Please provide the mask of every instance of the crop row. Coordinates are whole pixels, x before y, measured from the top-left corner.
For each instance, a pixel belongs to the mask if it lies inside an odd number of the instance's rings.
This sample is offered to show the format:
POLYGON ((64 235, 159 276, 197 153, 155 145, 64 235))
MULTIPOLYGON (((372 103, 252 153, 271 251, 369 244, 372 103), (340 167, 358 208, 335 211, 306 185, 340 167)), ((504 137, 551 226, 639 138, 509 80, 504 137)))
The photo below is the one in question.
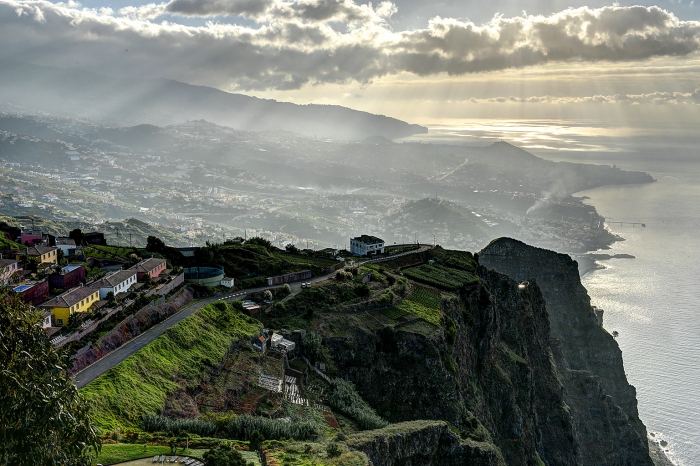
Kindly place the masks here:
POLYGON ((436 287, 450 291, 455 291, 465 284, 470 284, 479 280, 471 273, 464 271, 446 267, 438 264, 428 265, 423 264, 419 266, 402 270, 403 274, 410 278, 436 287))

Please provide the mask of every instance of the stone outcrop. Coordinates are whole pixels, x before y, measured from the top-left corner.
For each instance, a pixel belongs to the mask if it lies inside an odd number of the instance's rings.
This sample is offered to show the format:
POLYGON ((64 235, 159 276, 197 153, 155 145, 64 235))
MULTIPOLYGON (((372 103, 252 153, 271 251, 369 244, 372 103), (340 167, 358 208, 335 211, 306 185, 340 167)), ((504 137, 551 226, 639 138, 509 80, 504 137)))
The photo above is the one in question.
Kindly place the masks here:
MULTIPOLYGON (((517 283, 505 275, 481 267, 479 284, 463 288, 459 297, 443 301, 444 325, 439 328, 386 327, 374 332, 357 329, 350 344, 342 338, 327 339, 326 343, 338 367, 338 372, 353 382, 365 400, 390 422, 430 419, 447 421, 457 431, 464 442, 489 446, 497 451, 507 465, 582 465, 570 409, 564 402, 562 389, 549 347, 549 322, 544 299, 536 285, 519 292, 517 283), (446 330, 448 326, 457 329, 451 333, 446 330)), ((414 463, 397 461, 380 464, 434 464, 429 462, 414 463)))
POLYGON ((529 246, 517 240, 502 238, 492 242, 478 254, 480 265, 508 275, 518 282, 528 281, 528 287, 537 285, 545 298, 551 329, 551 347, 559 378, 564 388, 564 400, 571 411, 575 427, 575 433, 583 464, 608 465, 652 465, 648 450, 646 429, 638 415, 635 389, 626 379, 621 352, 614 338, 602 328, 600 320, 579 277, 578 264, 567 255, 529 246))

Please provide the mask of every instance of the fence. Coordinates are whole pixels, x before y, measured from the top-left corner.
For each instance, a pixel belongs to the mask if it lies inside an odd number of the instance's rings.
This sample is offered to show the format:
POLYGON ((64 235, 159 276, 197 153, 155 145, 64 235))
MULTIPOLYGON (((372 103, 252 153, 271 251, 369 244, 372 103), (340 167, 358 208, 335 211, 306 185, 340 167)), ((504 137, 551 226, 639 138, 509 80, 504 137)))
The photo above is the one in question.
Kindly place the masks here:
POLYGON ((176 288, 184 283, 184 273, 181 273, 173 278, 169 283, 162 284, 151 290, 146 293, 146 296, 150 296, 157 295, 163 296, 168 294, 176 288))

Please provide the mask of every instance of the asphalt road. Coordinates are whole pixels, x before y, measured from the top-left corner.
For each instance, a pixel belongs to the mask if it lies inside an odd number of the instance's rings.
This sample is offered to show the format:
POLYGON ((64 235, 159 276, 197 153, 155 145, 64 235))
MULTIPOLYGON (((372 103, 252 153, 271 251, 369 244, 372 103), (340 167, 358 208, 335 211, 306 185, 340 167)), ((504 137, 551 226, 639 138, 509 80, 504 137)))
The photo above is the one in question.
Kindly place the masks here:
POLYGON ((121 346, 104 357, 81 371, 74 376, 74 384, 80 389, 107 371, 152 342, 161 335, 169 328, 185 319, 200 309, 207 305, 220 300, 239 299, 243 298, 246 294, 264 289, 262 288, 246 291, 220 295, 190 304, 177 313, 121 346))
MULTIPOLYGON (((242 299, 248 294, 274 287, 261 287, 253 289, 231 293, 226 293, 190 304, 177 313, 160 323, 152 327, 142 334, 131 340, 101 359, 81 371, 74 376, 74 383, 78 388, 82 388, 101 375, 152 342, 161 335, 169 328, 187 318, 203 307, 216 301, 242 299)), ((372 263, 392 260, 406 255, 420 253, 432 248, 427 245, 422 245, 419 249, 410 251, 389 257, 365 261, 361 263, 372 263)), ((326 280, 331 274, 309 279, 308 282, 316 282, 326 280)), ((301 290, 301 282, 290 284, 293 291, 301 290)))

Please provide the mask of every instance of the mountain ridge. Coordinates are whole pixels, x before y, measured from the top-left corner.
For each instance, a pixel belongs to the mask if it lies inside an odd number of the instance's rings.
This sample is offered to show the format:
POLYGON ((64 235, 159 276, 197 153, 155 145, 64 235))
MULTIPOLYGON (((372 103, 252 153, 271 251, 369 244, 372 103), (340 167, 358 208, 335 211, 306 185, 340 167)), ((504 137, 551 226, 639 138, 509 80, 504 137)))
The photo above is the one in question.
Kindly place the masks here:
POLYGON ((204 119, 220 125, 248 131, 283 130, 307 135, 347 140, 356 140, 374 136, 381 136, 390 139, 428 132, 427 128, 385 116, 334 105, 307 104, 303 105, 231 93, 210 87, 193 85, 164 78, 140 79, 107 77, 77 69, 52 67, 15 62, 3 61, 0 67, 0 100, 24 108, 67 116, 87 118, 107 124, 130 125, 147 123, 162 126, 190 120, 204 119))

